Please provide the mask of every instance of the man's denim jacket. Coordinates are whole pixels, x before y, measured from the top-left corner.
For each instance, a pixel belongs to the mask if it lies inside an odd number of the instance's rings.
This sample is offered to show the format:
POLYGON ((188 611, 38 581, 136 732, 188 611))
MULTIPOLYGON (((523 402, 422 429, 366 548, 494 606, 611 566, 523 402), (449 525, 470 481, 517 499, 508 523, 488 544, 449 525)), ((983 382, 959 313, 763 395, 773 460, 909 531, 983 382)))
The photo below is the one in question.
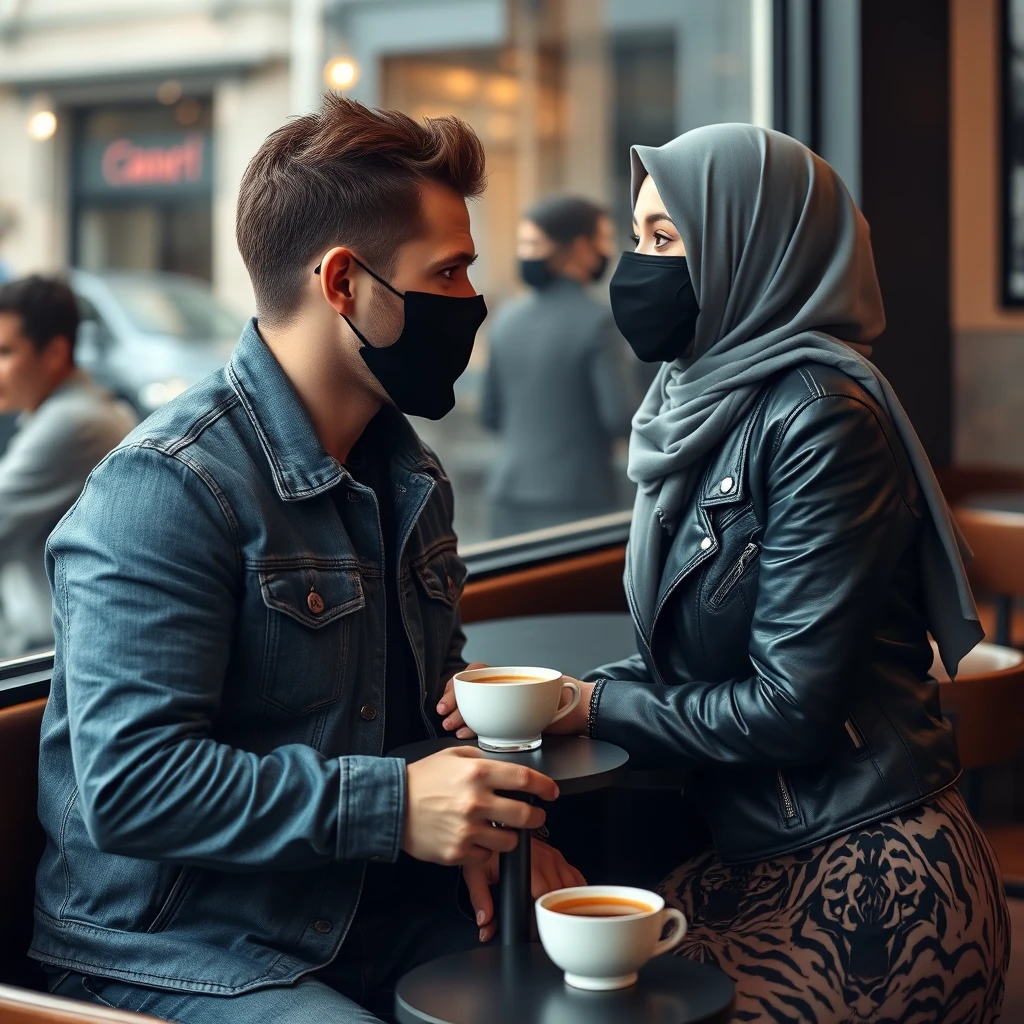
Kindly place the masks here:
MULTIPOLYGON (((56 661, 41 737, 39 814, 48 840, 38 872, 33 956, 52 965, 162 988, 228 994, 290 981, 334 958, 357 906, 366 861, 395 861, 402 843, 406 796, 404 762, 384 754, 385 596, 376 497, 324 451, 297 395, 250 321, 228 365, 149 418, 100 464, 47 543, 47 569, 54 598, 56 661)), ((458 603, 466 578, 452 529, 452 492, 440 466, 399 413, 394 413, 399 436, 391 461, 403 617, 419 677, 422 715, 428 732, 436 734, 435 705, 450 674, 464 666, 458 603)))

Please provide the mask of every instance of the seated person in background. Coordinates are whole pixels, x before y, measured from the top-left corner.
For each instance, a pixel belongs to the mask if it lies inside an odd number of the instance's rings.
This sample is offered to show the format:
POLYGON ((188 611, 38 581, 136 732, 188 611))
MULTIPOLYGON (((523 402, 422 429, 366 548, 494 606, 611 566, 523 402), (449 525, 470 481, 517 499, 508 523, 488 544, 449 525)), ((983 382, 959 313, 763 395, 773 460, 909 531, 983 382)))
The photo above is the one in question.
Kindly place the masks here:
MULTIPOLYGON (((46 562, 55 597, 56 663, 41 739, 39 807, 48 842, 38 871, 36 925, 31 954, 47 966, 53 992, 181 1022, 371 1022, 390 1012, 394 981, 422 961, 490 939, 494 930, 490 892, 498 854, 516 846, 515 828, 538 828, 545 812, 495 791, 523 791, 550 802, 558 787, 539 773, 460 747, 408 764, 386 752, 440 731, 435 709, 446 680, 464 665, 458 604, 467 572, 456 551, 450 484, 434 454, 422 445, 402 413, 439 418, 448 412, 486 308, 466 275, 475 253, 465 198, 480 194, 485 176, 482 146, 470 128, 452 117, 425 122, 329 96, 321 113, 293 120, 267 138, 242 177, 236 237, 254 286, 259 317, 248 324, 228 365, 153 415, 96 471, 77 506, 51 537, 46 562), (460 911, 457 865, 463 866, 475 915, 460 911)), ((581 879, 552 848, 534 841, 534 894, 581 879)))
POLYGON ((581 197, 552 197, 533 206, 520 222, 518 251, 522 276, 531 291, 502 308, 490 332, 490 355, 484 383, 481 411, 482 424, 500 434, 499 454, 490 485, 493 536, 506 536, 607 513, 621 507, 620 481, 613 467, 613 443, 628 436, 635 401, 627 381, 627 348, 613 322, 609 309, 589 296, 584 288, 603 275, 612 243, 611 220, 602 208, 581 197))
POLYGON ((88 475, 99 461, 124 438, 135 422, 130 410, 94 385, 85 372, 75 367, 74 350, 79 318, 75 297, 66 283, 36 275, 0 285, 0 414, 21 413, 18 427, 0 461, 0 657, 10 657, 53 645, 50 591, 44 568, 45 539, 80 493, 88 475))

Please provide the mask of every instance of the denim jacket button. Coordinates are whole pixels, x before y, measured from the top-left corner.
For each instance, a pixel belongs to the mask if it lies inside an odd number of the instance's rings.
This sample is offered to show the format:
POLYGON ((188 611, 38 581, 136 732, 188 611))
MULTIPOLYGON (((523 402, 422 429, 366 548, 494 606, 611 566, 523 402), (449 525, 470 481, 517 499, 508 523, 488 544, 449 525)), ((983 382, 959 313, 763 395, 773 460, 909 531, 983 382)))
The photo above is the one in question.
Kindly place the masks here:
POLYGON ((374 721, 377 716, 377 709, 373 706, 368 704, 361 707, 360 712, 360 716, 366 721, 374 721))
POLYGON ((314 928, 318 933, 326 935, 332 931, 333 926, 331 921, 324 919, 315 921, 314 928))
POLYGON ((318 615, 323 612, 325 605, 322 597, 312 589, 307 597, 307 605, 311 613, 318 615))
POLYGON ((348 500, 353 503, 361 501, 362 497, 360 493, 352 490, 348 491, 348 500))

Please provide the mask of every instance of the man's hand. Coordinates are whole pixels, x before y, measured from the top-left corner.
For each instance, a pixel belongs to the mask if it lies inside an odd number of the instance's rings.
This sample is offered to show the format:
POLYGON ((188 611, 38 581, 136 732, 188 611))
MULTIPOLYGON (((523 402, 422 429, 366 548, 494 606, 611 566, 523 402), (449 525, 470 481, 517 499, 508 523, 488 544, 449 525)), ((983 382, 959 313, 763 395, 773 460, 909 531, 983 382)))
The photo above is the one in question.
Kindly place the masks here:
POLYGON ((539 828, 545 820, 545 811, 522 800, 496 795, 496 790, 522 792, 550 802, 558 797, 558 788, 553 780, 530 768, 501 761, 485 759, 476 747, 457 747, 441 751, 407 766, 407 805, 402 849, 417 859, 444 865, 477 865, 486 863, 492 853, 511 851, 519 838, 514 830, 539 828))
MULTIPOLYGON (((531 883, 532 897, 536 899, 557 889, 588 884, 579 871, 568 863, 558 850, 537 839, 533 839, 531 851, 531 883)), ((479 936, 481 942, 487 942, 494 936, 497 926, 490 887, 498 881, 499 857, 495 854, 482 864, 464 867, 463 873, 475 914, 475 920, 480 929, 479 936)))
MULTIPOLYGON (((443 716, 448 715, 441 724, 447 732, 455 732, 456 737, 460 739, 472 738, 476 735, 465 723, 460 712, 458 711, 454 688, 454 676, 448 680, 442 697, 437 706, 437 713, 443 716)), ((466 671, 476 669, 490 667, 485 663, 474 663, 468 665, 466 671)))

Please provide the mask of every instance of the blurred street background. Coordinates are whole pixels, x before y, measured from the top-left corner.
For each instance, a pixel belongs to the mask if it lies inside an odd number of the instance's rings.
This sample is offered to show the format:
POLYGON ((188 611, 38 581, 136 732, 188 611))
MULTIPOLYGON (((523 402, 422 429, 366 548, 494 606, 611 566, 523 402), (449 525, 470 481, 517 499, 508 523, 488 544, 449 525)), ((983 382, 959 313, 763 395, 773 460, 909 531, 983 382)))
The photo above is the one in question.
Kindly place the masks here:
MULTIPOLYGON (((660 145, 687 128, 714 121, 770 122, 771 0, 148 0, 0 0, 0 279, 35 272, 68 274, 84 318, 77 346, 77 362, 144 416, 226 361, 245 319, 253 313, 251 290, 233 238, 238 179, 262 140, 289 116, 316 109, 326 89, 420 117, 454 113, 474 126, 486 146, 490 186, 471 212, 480 259, 472 274, 492 313, 523 289, 517 273, 516 230, 521 211, 545 196, 568 192, 594 200, 611 212, 616 236, 610 267, 629 242, 629 145, 660 145)), ((439 423, 417 422, 423 436, 439 453, 456 487, 458 532, 465 545, 491 536, 485 483, 499 441, 480 425, 479 397, 489 349, 485 323, 454 414, 439 423)), ((651 376, 622 343, 623 374, 636 401, 651 376)), ((622 509, 631 505, 621 440, 615 453, 622 509)), ((606 302, 607 276, 589 287, 595 299, 606 302)), ((9 416, 0 426, 0 449, 14 426, 9 416)))

